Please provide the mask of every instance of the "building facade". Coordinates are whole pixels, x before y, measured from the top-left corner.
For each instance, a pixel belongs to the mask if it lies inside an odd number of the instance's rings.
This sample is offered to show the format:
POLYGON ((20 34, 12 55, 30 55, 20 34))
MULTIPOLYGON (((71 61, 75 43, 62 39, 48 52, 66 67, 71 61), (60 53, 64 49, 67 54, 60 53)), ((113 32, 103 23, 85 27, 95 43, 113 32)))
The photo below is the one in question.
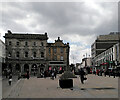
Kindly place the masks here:
POLYGON ((69 64, 69 43, 65 44, 63 42, 59 37, 58 40, 55 41, 55 43, 47 43, 48 38, 47 33, 43 34, 26 34, 12 33, 11 31, 7 31, 9 32, 5 34, 4 39, 5 37, 6 53, 6 63, 8 70, 9 68, 11 72, 21 72, 23 73, 27 71, 28 69, 31 74, 35 73, 39 73, 49 69, 51 66, 51 70, 53 68, 59 69, 60 68, 65 70, 69 64))
POLYGON ((106 35, 102 35, 98 36, 94 43, 91 45, 91 51, 92 61, 92 65, 95 66, 95 57, 106 50, 107 49, 114 45, 119 41, 120 33, 120 32, 111 32, 110 34, 106 35))
POLYGON ((115 68, 119 67, 120 59, 120 46, 119 42, 117 43, 106 50, 95 57, 95 65, 97 69, 102 69, 115 68))
POLYGON ((61 71, 67 70, 67 68, 69 65, 69 50, 70 46, 69 48, 69 43, 66 44, 65 42, 64 44, 62 39, 61 41, 59 36, 57 40, 55 40, 55 43, 47 43, 46 53, 47 51, 46 55, 47 53, 46 57, 48 62, 48 65, 49 69, 48 70, 54 69, 54 68, 59 71, 63 70, 61 71))
POLYGON ((4 68, 4 66, 3 66, 5 63, 5 44, 1 39, 0 41, 0 77, 2 75, 2 71, 4 68))
POLYGON ((47 33, 43 34, 24 34, 12 33, 11 31, 7 31, 9 32, 5 34, 4 39, 5 37, 6 53, 6 60, 7 68, 10 69, 11 72, 15 72, 19 71, 22 72, 26 72, 28 69, 30 73, 33 73, 33 71, 39 71, 39 72, 45 69, 46 65, 46 51, 45 53, 46 49, 47 42, 48 36, 47 38, 47 33))

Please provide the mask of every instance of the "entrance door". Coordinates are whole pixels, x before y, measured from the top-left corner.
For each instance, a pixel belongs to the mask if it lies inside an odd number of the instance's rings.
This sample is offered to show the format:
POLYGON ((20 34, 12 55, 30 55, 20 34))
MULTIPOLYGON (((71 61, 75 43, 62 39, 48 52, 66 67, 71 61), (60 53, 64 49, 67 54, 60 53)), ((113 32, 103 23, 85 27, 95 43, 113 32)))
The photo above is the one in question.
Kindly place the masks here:
POLYGON ((30 65, 26 64, 24 66, 24 72, 28 72, 26 71, 29 70, 29 66, 30 65))
POLYGON ((34 75, 34 77, 37 73, 38 69, 36 64, 33 64, 31 70, 31 71, 34 75))

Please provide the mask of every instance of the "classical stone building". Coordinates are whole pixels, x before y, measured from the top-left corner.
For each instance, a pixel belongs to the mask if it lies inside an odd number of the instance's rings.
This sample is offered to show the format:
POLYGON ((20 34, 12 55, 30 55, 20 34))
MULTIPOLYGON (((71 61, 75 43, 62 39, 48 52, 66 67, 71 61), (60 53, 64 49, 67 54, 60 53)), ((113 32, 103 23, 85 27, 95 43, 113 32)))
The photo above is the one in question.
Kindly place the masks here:
POLYGON ((55 41, 55 43, 47 43, 48 38, 47 33, 43 34, 28 34, 12 33, 11 31, 7 31, 9 32, 5 34, 4 39, 5 37, 6 53, 6 62, 7 68, 11 70, 13 72, 18 72, 18 71, 23 73, 27 71, 28 69, 31 74, 35 72, 38 73, 39 73, 45 70, 49 70, 49 67, 58 69, 60 68, 65 70, 69 64, 69 43, 65 44, 63 42, 59 37, 58 40, 55 41))
POLYGON ((70 46, 69 48, 69 43, 66 44, 65 42, 64 44, 62 39, 61 41, 59 36, 57 40, 55 40, 55 43, 47 43, 47 49, 46 47, 47 52, 46 50, 47 54, 46 52, 47 55, 46 56, 48 63, 49 70, 54 69, 54 68, 58 70, 58 71, 63 70, 67 70, 67 68, 69 65, 69 50, 70 46))
POLYGON ((13 72, 18 72, 16 71, 25 72, 29 69, 29 72, 32 73, 34 71, 39 71, 39 72, 45 69, 46 67, 46 48, 47 42, 48 36, 47 38, 47 33, 43 34, 24 34, 12 33, 11 31, 7 31, 9 32, 5 34, 4 39, 5 37, 6 53, 6 60, 7 68, 8 68, 13 72))

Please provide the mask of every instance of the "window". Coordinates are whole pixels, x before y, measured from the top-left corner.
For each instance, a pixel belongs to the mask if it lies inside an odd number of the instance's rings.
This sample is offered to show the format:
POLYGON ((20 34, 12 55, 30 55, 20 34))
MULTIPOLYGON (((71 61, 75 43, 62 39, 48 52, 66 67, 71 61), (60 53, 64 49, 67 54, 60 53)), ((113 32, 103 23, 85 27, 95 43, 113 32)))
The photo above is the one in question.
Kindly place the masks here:
POLYGON ((58 52, 57 51, 56 47, 55 49, 54 47, 54 53, 58 52))
POLYGON ((41 42, 41 46, 44 46, 44 44, 45 43, 41 42))
POLYGON ((63 53, 63 48, 61 48, 61 53, 63 53))
POLYGON ((19 46, 19 42, 16 42, 16 45, 19 46))
POLYGON ((49 54, 51 54, 51 48, 49 48, 49 54))
POLYGON ((36 52, 34 52, 33 55, 33 57, 36 57, 36 52))
POLYGON ((28 42, 25 42, 25 46, 28 46, 28 42))
POLYGON ((25 57, 28 57, 28 52, 25 52, 25 57))
POLYGON ((11 52, 9 52, 8 55, 8 57, 11 57, 11 52))
POLYGON ((13 42, 9 41, 9 45, 12 45, 12 43, 13 42))
POLYGON ((57 56, 54 56, 54 60, 57 60, 57 56))
POLYGON ((19 52, 16 52, 16 57, 19 57, 19 52))
POLYGON ((63 56, 62 55, 60 60, 63 60, 63 56))
POLYGON ((36 46, 36 42, 35 41, 33 45, 36 46))
POLYGON ((44 58, 44 52, 41 52, 41 58, 44 58))

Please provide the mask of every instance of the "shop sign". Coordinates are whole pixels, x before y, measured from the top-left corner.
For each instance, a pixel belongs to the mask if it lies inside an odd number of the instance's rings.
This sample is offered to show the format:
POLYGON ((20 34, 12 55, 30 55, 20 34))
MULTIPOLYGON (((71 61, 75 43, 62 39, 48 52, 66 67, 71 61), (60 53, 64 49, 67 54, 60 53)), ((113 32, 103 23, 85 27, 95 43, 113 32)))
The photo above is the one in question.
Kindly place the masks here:
POLYGON ((53 68, 49 67, 49 71, 50 70, 53 68))
POLYGON ((59 70, 62 70, 62 68, 61 66, 59 70))

